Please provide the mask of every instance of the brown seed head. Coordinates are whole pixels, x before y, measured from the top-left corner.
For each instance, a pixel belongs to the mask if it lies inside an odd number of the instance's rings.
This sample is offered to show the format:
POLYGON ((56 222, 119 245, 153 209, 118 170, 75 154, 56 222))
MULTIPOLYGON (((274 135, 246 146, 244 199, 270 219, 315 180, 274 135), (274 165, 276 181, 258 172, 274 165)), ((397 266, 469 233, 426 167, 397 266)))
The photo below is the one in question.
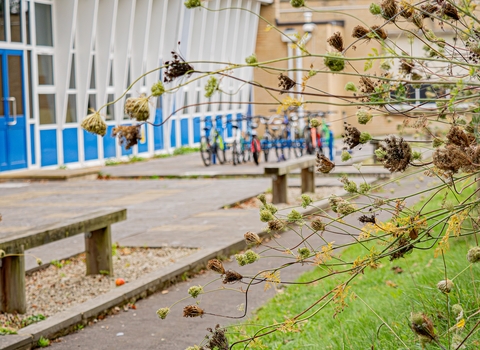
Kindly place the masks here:
MULTIPOLYGON (((371 32, 369 33, 374 33, 383 40, 386 40, 388 37, 388 35, 386 31, 382 28, 380 26, 374 25, 373 27, 372 25, 371 32)), ((376 38, 377 38, 377 36, 373 36, 376 38)))
POLYGON ((311 222, 311 226, 313 230, 318 231, 324 231, 326 226, 325 225, 321 220, 322 219, 317 218, 311 222))
POLYGON ((422 313, 412 313, 410 318, 412 331, 419 336, 423 340, 429 342, 436 338, 435 333, 433 322, 431 320, 428 316, 422 313))
POLYGON ((400 137, 398 138, 393 135, 389 135, 380 145, 380 148, 385 152, 385 156, 382 160, 385 168, 392 172, 403 172, 408 166, 412 156, 412 153, 410 145, 400 137))
POLYGON ((432 14, 433 14, 439 10, 438 6, 431 4, 423 4, 425 5, 421 5, 422 15, 423 18, 430 18, 432 14))
POLYGON ((335 165, 332 161, 322 154, 318 152, 317 155, 316 161, 317 171, 326 174, 330 172, 330 171, 334 169, 335 165))
POLYGON ((456 173, 463 167, 469 167, 472 163, 466 153, 463 149, 455 145, 451 144, 443 148, 437 148, 433 154, 433 163, 438 169, 452 173, 456 173))
POLYGON ((402 59, 400 61, 400 72, 404 74, 410 74, 415 65, 415 64, 412 60, 402 59))
POLYGON ((194 71, 194 67, 184 61, 182 57, 178 54, 172 50, 172 61, 166 61, 165 64, 166 68, 165 69, 164 82, 171 82, 177 78, 193 72, 194 71))
POLYGON ((380 6, 381 10, 382 18, 383 16, 386 20, 394 22, 395 20, 395 16, 397 15, 398 11, 398 7, 396 1, 397 0, 383 0, 380 6))
POLYGON ((257 246, 261 245, 262 241, 260 237, 255 233, 249 231, 244 234, 245 242, 246 240, 247 245, 253 245, 257 246))
POLYGON ((343 135, 342 136, 344 140, 344 143, 349 146, 349 149, 353 149, 355 147, 360 144, 360 138, 361 132, 356 128, 345 122, 345 131, 343 135))
POLYGON ((362 76, 360 79, 359 84, 364 92, 367 94, 374 93, 375 91, 375 85, 372 79, 367 77, 362 76))
POLYGON ((225 334, 226 332, 225 328, 220 328, 220 324, 219 326, 218 323, 213 331, 211 328, 206 329, 211 333, 213 333, 211 335, 206 337, 208 341, 207 348, 210 349, 225 350, 229 350, 229 343, 227 338, 225 334))
POLYGON ((456 126, 452 126, 446 136, 448 141, 447 144, 453 144, 464 148, 469 147, 472 142, 474 143, 475 139, 474 135, 467 135, 460 127, 456 126))
POLYGON ((142 139, 141 129, 140 125, 132 125, 130 126, 118 126, 112 129, 112 134, 113 138, 118 136, 119 144, 124 145, 127 150, 138 143, 138 141, 142 139))
POLYGON ((407 19, 412 17, 414 13, 414 6, 412 6, 412 4, 405 0, 403 0, 401 1, 400 10, 401 11, 400 14, 401 16, 407 19))
POLYGON ((268 222, 268 228, 273 231, 278 231, 283 230, 286 226, 286 222, 282 220, 276 219, 268 222))
POLYGON ((202 317, 205 311, 198 306, 196 305, 189 305, 185 307, 183 311, 183 317, 202 317))
POLYGON ((212 259, 208 261, 207 266, 208 269, 218 273, 221 274, 225 274, 225 270, 223 264, 220 260, 216 259, 212 259))
POLYGON ((344 50, 344 46, 343 39, 340 32, 335 32, 332 36, 327 39, 328 44, 335 48, 337 51, 341 52, 344 50))
POLYGON ((138 121, 144 121, 148 120, 150 114, 149 99, 144 93, 139 97, 131 97, 126 100, 125 107, 124 109, 126 114, 130 116, 130 118, 136 119, 138 121))
POLYGON ((458 21, 460 18, 459 14, 455 6, 447 2, 445 2, 443 9, 443 13, 448 17, 452 18, 453 20, 458 21))
POLYGON ((238 281, 242 280, 243 276, 235 271, 229 270, 227 272, 226 270, 225 276, 223 280, 223 284, 234 283, 238 281))
POLYGON ((362 26, 359 25, 353 28, 352 37, 357 38, 357 39, 364 38, 369 40, 370 38, 367 37, 367 35, 370 31, 366 28, 362 26))
POLYGON ((280 74, 278 78, 279 80, 279 84, 278 86, 284 90, 280 92, 281 94, 286 92, 291 89, 296 85, 296 82, 287 76, 280 74))

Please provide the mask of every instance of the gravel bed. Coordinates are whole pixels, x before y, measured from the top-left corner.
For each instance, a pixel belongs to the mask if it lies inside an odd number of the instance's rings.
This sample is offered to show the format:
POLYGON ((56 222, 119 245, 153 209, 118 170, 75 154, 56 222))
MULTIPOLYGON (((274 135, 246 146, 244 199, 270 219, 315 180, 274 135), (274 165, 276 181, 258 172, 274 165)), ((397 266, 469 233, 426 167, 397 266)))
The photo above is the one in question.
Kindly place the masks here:
MULTIPOLYGON (((316 189, 315 193, 305 193, 312 198, 313 201, 318 201, 327 198, 333 194, 338 195, 343 192, 343 187, 320 187, 316 189)), ((301 188, 289 187, 287 195, 288 203, 277 204, 276 207, 280 209, 293 206, 300 206, 302 202, 301 195, 301 188)), ((258 208, 262 205, 260 201, 254 197, 234 206, 231 207, 231 209, 247 209, 258 208)), ((271 203, 272 199, 272 194, 267 192, 266 197, 267 203, 271 203)))
POLYGON ((26 295, 28 307, 27 313, 23 315, 5 314, 0 314, 0 326, 14 329, 18 329, 26 326, 33 321, 38 321, 105 293, 117 287, 115 282, 117 278, 122 278, 128 283, 159 268, 169 265, 184 257, 194 253, 197 249, 177 248, 134 248, 122 247, 114 250, 113 262, 114 266, 114 276, 102 275, 86 276, 85 253, 81 254, 67 260, 55 261, 45 269, 34 272, 26 276, 26 295))

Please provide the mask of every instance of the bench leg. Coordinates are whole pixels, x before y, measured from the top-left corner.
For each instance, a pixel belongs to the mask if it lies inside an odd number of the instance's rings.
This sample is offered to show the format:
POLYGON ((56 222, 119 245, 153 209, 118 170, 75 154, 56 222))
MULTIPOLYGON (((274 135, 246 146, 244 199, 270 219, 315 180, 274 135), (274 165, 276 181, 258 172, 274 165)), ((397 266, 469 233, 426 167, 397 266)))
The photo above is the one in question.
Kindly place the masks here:
POLYGON ((86 275, 101 274, 106 274, 113 275, 112 253, 111 234, 110 225, 104 228, 90 232, 85 233, 86 263, 86 275))
POLYGON ((288 190, 287 181, 287 175, 279 175, 277 176, 273 176, 272 179, 272 196, 273 194, 272 202, 273 204, 286 203, 287 203, 287 188, 288 190))
POLYGON ((315 191, 315 175, 313 167, 308 167, 310 168, 305 168, 301 170, 301 194, 309 192, 310 193, 314 193, 315 191))
POLYGON ((27 309, 25 286, 25 259, 23 255, 23 249, 21 249, 20 256, 8 256, 0 259, 0 312, 11 313, 18 313, 22 314, 26 313, 27 309))

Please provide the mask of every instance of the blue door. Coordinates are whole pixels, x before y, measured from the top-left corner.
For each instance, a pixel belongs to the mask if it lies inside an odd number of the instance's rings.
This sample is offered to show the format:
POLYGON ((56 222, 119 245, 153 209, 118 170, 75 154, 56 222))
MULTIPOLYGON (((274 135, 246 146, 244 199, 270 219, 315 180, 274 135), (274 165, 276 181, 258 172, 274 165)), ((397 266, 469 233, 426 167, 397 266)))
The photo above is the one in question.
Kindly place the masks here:
POLYGON ((26 168, 28 164, 27 159, 26 124, 24 96, 23 57, 23 52, 14 50, 0 50, 0 171, 12 170, 26 168))

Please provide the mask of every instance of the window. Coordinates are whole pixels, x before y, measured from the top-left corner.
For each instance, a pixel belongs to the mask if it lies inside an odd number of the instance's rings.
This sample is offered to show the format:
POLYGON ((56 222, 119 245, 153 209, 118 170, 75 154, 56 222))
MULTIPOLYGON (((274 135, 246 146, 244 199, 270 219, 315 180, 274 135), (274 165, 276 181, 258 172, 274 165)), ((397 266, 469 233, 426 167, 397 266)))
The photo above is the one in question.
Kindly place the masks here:
POLYGON ((66 119, 66 123, 76 123, 77 121, 77 116, 76 99, 76 95, 74 94, 70 94, 68 95, 67 106, 66 119))
POLYGON ((38 3, 35 3, 35 18, 36 40, 36 44, 42 46, 53 46, 52 21, 51 9, 51 5, 38 3))
POLYGON ((53 64, 53 56, 49 55, 38 55, 38 84, 41 85, 54 85, 53 64))
POLYGON ((55 94, 38 94, 39 107, 40 119, 40 124, 56 124, 55 101, 55 94))
POLYGON ((22 42, 22 22, 21 18, 22 10, 22 4, 21 0, 10 0, 10 38, 12 42, 22 42))
POLYGON ((33 82, 32 71, 32 55, 31 51, 28 51, 27 54, 28 75, 28 81, 29 88, 28 90, 30 104, 29 102, 30 118, 30 119, 34 119, 33 106, 33 85, 32 80, 33 82))
POLYGON ((91 70, 90 83, 89 88, 91 89, 95 89, 96 87, 96 79, 95 62, 95 55, 93 55, 92 60, 92 66, 91 70))
POLYGON ((75 54, 72 54, 71 68, 70 72, 69 89, 74 89, 76 88, 75 67, 75 54))
POLYGON ((88 99, 88 106, 87 104, 88 113, 91 113, 93 109, 94 112, 95 111, 97 110, 96 95, 94 94, 89 94, 88 99))
POLYGON ((5 16, 5 2, 4 0, 0 0, 0 41, 6 41, 6 34, 5 21, 6 23, 5 16))
MULTIPOLYGON (((114 110, 115 106, 113 103, 112 105, 108 105, 106 108, 106 120, 115 120, 115 112, 114 110)), ((110 103, 114 101, 114 94, 108 94, 107 103, 110 103)))

